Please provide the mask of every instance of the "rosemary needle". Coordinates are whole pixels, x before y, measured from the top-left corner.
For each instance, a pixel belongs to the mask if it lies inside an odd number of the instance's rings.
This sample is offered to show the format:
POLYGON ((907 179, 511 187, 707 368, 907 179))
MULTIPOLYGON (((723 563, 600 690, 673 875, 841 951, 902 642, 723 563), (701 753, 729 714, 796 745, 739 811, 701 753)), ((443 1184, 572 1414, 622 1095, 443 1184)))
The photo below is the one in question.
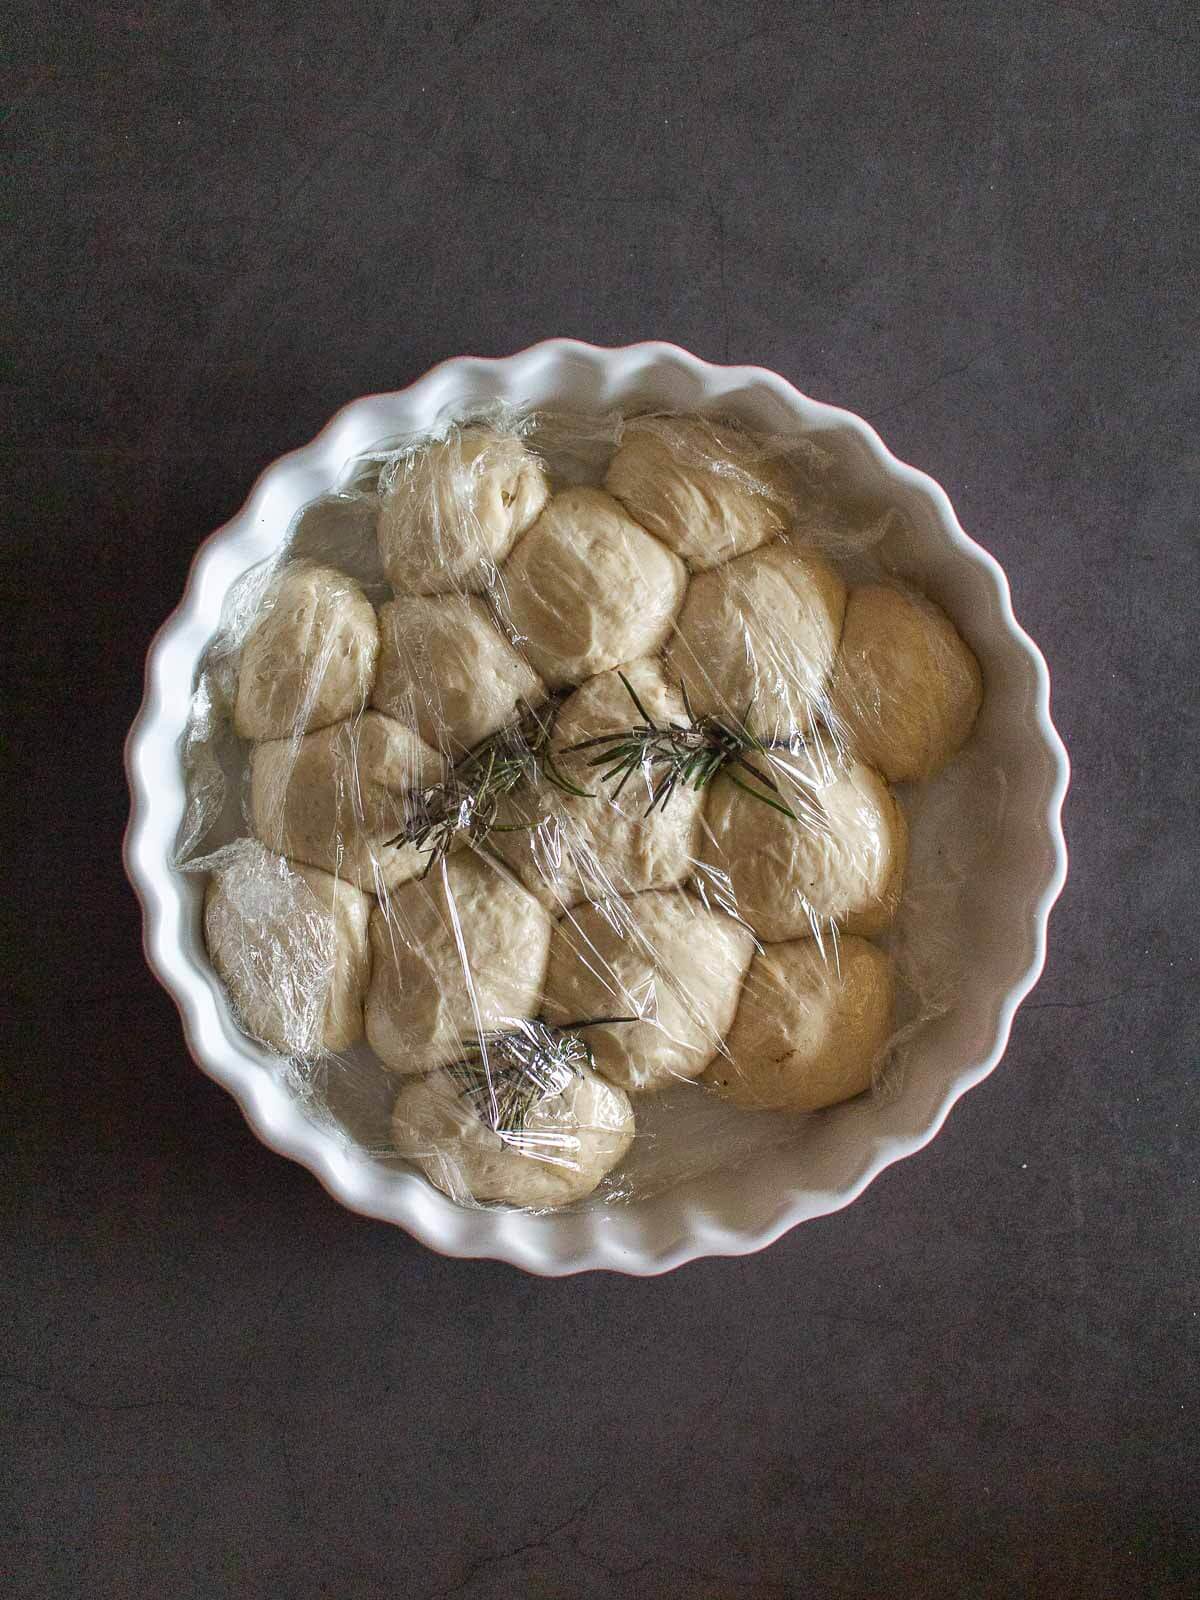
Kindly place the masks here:
POLYGON ((593 1051, 579 1030, 595 1026, 636 1021, 635 1017, 598 1017, 564 1030, 532 1018, 511 1028, 482 1034, 468 1049, 464 1059, 447 1070, 478 1119, 501 1136, 521 1133, 533 1109, 541 1102, 564 1092, 573 1078, 582 1078, 584 1067, 595 1068, 593 1051))
POLYGON ((521 701, 521 716, 474 747, 443 781, 409 797, 410 816, 401 832, 387 842, 388 846, 410 843, 429 854, 422 876, 448 854, 459 832, 477 845, 491 832, 520 831, 535 824, 502 825, 498 821, 500 802, 523 778, 535 785, 541 776, 564 793, 590 798, 590 793, 574 784, 558 769, 548 750, 553 707, 538 710, 521 701))
POLYGON ((665 807, 678 787, 704 788, 721 770, 737 788, 797 821, 801 820, 783 799, 776 780, 750 757, 771 759, 770 748, 750 730, 751 699, 739 721, 727 721, 711 713, 696 717, 684 684, 681 688, 688 721, 659 724, 650 715, 624 672, 618 674, 642 721, 628 729, 587 739, 569 747, 564 754, 594 751, 587 764, 600 770, 599 781, 606 783, 616 780, 615 799, 634 775, 642 772, 653 785, 645 816, 665 807), (754 781, 751 785, 739 771, 754 781))

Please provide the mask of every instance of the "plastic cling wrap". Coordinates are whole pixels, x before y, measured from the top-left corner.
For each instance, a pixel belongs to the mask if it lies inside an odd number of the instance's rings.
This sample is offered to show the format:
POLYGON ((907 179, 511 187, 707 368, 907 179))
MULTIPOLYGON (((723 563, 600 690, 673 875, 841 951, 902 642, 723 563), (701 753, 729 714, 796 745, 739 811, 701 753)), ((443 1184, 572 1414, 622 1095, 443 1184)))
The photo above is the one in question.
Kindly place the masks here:
POLYGON ((891 574, 878 552, 898 513, 848 497, 833 462, 811 441, 759 435, 724 417, 527 414, 495 408, 348 464, 340 489, 303 509, 275 560, 235 586, 197 682, 182 755, 190 795, 177 865, 207 875, 204 936, 238 1025, 278 1057, 278 1070, 309 1112, 382 1161, 412 1163, 457 1203, 541 1209, 628 1201, 798 1137, 808 1118, 846 1100, 894 1092, 925 1025, 955 1000, 960 952, 954 909, 973 860, 965 810, 1003 792, 968 748, 984 689, 977 663, 949 616, 891 574))

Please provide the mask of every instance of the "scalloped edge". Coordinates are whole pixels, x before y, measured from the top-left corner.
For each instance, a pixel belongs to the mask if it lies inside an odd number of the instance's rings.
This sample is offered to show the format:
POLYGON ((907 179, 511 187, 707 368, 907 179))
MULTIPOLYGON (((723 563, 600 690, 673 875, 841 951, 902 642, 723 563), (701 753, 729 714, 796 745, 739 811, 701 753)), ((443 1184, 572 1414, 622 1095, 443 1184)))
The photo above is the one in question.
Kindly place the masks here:
POLYGON ((743 1255, 762 1249, 801 1222, 848 1206, 885 1168, 921 1149, 939 1132, 956 1101, 995 1069, 1005 1050, 1017 1007, 1034 986, 1044 967, 1049 914, 1065 883, 1068 857, 1060 816, 1071 773, 1067 753, 1050 717, 1050 675, 1040 650, 1015 620, 1007 577, 997 561, 962 530, 946 493, 931 477, 895 457, 868 423, 850 411, 812 400, 766 367, 709 364, 672 343, 651 341, 610 349, 570 339, 550 339, 505 358, 456 357, 439 364, 405 389, 363 397, 344 405, 310 443, 278 459, 260 474, 240 511, 198 547, 180 604, 157 632, 147 654, 143 701, 124 745, 132 812, 122 848, 125 870, 143 908, 143 947, 148 964, 179 1009, 187 1048, 200 1068, 231 1093, 260 1141, 308 1168, 333 1197, 353 1211, 398 1225, 444 1256, 497 1259, 534 1274, 558 1276, 592 1269, 653 1276, 702 1257, 743 1255), (1028 908, 1028 957, 1005 992, 997 994, 989 1045, 979 1058, 964 1065, 918 1134, 879 1139, 843 1185, 829 1190, 785 1189, 765 1222, 734 1227, 696 1199, 689 1184, 638 1206, 547 1216, 460 1209, 415 1173, 382 1168, 309 1122, 263 1067, 272 1059, 236 1032, 209 973, 185 947, 187 907, 170 860, 184 792, 177 747, 197 666, 229 585, 246 568, 271 553, 295 509, 335 484, 345 464, 372 441, 396 433, 398 416, 411 412, 413 426, 427 426, 439 411, 493 397, 523 398, 522 373, 580 363, 603 375, 613 403, 629 403, 631 379, 644 379, 661 405, 665 380, 683 373, 701 388, 692 405, 751 388, 768 390, 804 431, 835 430, 855 434, 882 473, 930 506, 949 545, 989 580, 1003 631, 1033 669, 1036 741, 1049 770, 1042 809, 1028 820, 1044 831, 1049 866, 1028 908))

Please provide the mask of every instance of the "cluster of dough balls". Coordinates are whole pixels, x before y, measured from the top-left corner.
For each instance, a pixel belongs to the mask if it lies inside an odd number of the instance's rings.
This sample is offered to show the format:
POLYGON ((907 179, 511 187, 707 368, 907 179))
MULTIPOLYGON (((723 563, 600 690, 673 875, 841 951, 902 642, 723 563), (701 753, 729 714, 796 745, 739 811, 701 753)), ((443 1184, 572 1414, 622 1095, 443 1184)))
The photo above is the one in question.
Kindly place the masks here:
POLYGON ((250 748, 248 814, 252 833, 213 874, 204 911, 209 951, 247 1031, 282 1053, 346 1049, 362 1038, 401 1083, 392 1120, 396 1146, 454 1199, 552 1207, 587 1195, 626 1153, 635 1127, 631 1097, 699 1078, 734 1105, 813 1111, 866 1090, 892 1030, 892 961, 871 939, 891 924, 903 889, 905 818, 889 786, 934 774, 968 737, 982 698, 979 665, 946 616, 921 595, 875 584, 851 589, 821 553, 787 538, 797 492, 784 467, 737 429, 698 418, 638 418, 625 423, 602 486, 551 490, 542 463, 519 437, 476 424, 395 459, 381 479, 377 541, 393 596, 376 611, 350 576, 312 561, 285 565, 243 647, 234 721, 250 748), (618 790, 587 743, 641 722, 630 692, 660 726, 708 715, 741 721, 780 752, 791 816, 758 800, 728 769, 703 790, 684 786, 653 808, 653 774, 637 773, 618 790), (485 847, 458 845, 428 873, 428 854, 397 838, 462 756, 531 707, 543 706, 556 784, 523 780, 506 797, 485 847), (490 1034, 536 1020, 586 1037, 593 1065, 535 1104, 516 1131, 497 1132, 463 1093, 460 1067, 490 1034))

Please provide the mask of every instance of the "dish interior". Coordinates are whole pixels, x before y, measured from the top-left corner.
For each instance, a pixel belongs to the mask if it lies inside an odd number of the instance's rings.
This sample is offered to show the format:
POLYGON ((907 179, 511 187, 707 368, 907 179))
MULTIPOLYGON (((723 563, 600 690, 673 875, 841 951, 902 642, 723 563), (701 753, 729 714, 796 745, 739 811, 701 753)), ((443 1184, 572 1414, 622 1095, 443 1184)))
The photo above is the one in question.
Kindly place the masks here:
POLYGON ((933 481, 893 460, 859 420, 805 400, 771 375, 748 369, 716 369, 641 346, 613 355, 559 343, 504 362, 450 362, 407 391, 353 403, 310 445, 266 473, 240 515, 200 553, 186 603, 165 628, 152 654, 146 707, 129 743, 136 812, 127 847, 131 873, 147 900, 147 953, 181 1004, 190 1044, 200 1063, 234 1091, 261 1137, 305 1161, 346 1204, 405 1224, 429 1242, 455 1253, 499 1255, 542 1271, 598 1264, 654 1271, 695 1254, 755 1247, 794 1222, 844 1205, 884 1165, 928 1140, 955 1098, 996 1064, 1017 1000, 1040 969, 1045 916, 1065 871, 1056 813, 1065 783, 1065 761, 1046 716, 1044 666, 1013 620, 1001 570, 963 535, 933 481), (405 435, 429 431, 443 416, 472 416, 497 399, 519 407, 567 403, 575 412, 696 410, 766 432, 805 434, 829 454, 845 494, 869 509, 899 511, 874 555, 885 570, 914 583, 946 610, 979 659, 986 680, 983 708, 967 751, 927 786, 927 802, 909 813, 915 835, 952 815, 951 856, 970 867, 943 909, 962 961, 953 1004, 921 1027, 918 1043, 879 1093, 790 1123, 784 1135, 774 1114, 761 1114, 763 1134, 732 1169, 713 1166, 657 1184, 653 1170, 664 1140, 704 1143, 708 1104, 682 1086, 639 1114, 662 1138, 640 1139, 631 1159, 641 1199, 615 1208, 598 1195, 563 1216, 464 1215, 407 1166, 386 1154, 383 1128, 393 1089, 381 1072, 372 1096, 370 1072, 353 1072, 327 1089, 333 1124, 299 1105, 285 1065, 239 1032, 207 958, 202 933, 203 878, 171 870, 186 801, 178 753, 197 667, 231 584, 282 545, 302 506, 352 483, 362 458, 405 435))
MULTIPOLYGON (((931 781, 899 787, 912 841, 908 877, 920 902, 905 915, 906 895, 899 926, 877 941, 894 950, 901 939, 925 941, 945 966, 953 954, 954 972, 939 973, 939 984, 958 989, 965 969, 974 965, 989 924, 967 887, 995 854, 1006 779, 999 761, 989 756, 986 726, 948 767, 931 781)), ((818 1171, 823 1122, 833 1111, 807 1117, 775 1112, 736 1112, 695 1083, 680 1083, 665 1092, 637 1098, 637 1138, 614 1179, 576 1206, 585 1210, 651 1197, 688 1177, 706 1177, 781 1147, 793 1152, 806 1172, 818 1171)), ((268 1070, 318 1125, 382 1168, 405 1167, 391 1152, 389 1121, 397 1084, 364 1042, 335 1059, 304 1069, 269 1058, 268 1070)), ((375 500, 340 502, 321 497, 299 511, 286 538, 289 552, 328 560, 361 576, 371 595, 383 581, 373 570, 375 500)), ((887 520, 889 531, 881 541, 849 552, 838 565, 859 582, 899 575, 928 589, 946 606, 944 574, 922 566, 904 518, 887 520)), ((853 522, 867 528, 897 505, 886 484, 876 492, 851 462, 838 464, 853 522)), ((546 452, 553 480, 599 483, 612 448, 605 441, 579 449, 574 435, 570 451, 546 452)), ((227 801, 218 824, 205 839, 206 853, 244 833, 239 779, 244 753, 231 743, 226 751, 227 801)), ((924 1051, 935 1019, 927 1017, 898 1047, 876 1096, 903 1099, 908 1076, 924 1051)), ((352 492, 371 487, 375 466, 392 441, 379 439, 365 457, 346 463, 336 488, 352 492)), ((860 1119, 870 1106, 860 1098, 841 1110, 843 1118, 860 1119)), ((820 443, 827 452, 835 438, 826 434, 820 443)))

